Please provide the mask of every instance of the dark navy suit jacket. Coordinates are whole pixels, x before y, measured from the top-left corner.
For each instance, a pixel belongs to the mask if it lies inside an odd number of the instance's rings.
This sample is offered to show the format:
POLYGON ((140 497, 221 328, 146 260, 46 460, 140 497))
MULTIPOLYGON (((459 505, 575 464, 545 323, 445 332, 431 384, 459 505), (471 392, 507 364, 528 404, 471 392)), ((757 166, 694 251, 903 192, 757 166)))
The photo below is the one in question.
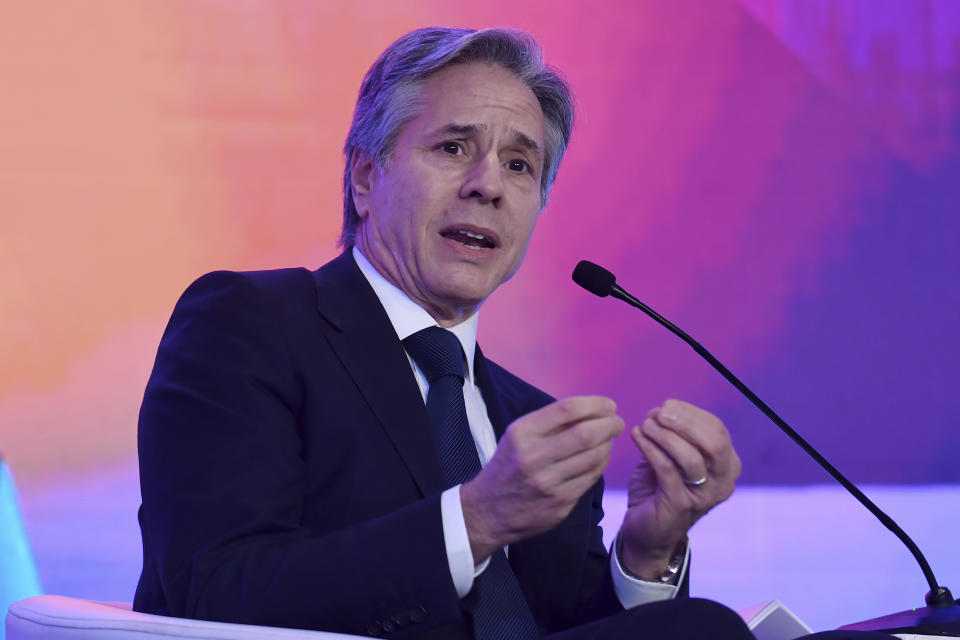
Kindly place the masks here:
MULTIPOLYGON (((211 620, 413 638, 470 638, 471 600, 457 598, 445 555, 439 500, 444 485, 422 397, 402 347, 383 308, 348 252, 313 273, 300 269, 244 273, 216 272, 200 278, 181 296, 162 339, 140 413, 139 452, 143 504, 139 512, 145 559, 134 603, 137 611, 211 620)), ((585 494, 565 521, 549 532, 511 546, 509 558, 541 631, 552 632, 619 611, 600 530, 602 481, 585 494)), ((550 402, 551 398, 485 358, 477 349, 475 373, 498 439, 511 421, 550 402)))

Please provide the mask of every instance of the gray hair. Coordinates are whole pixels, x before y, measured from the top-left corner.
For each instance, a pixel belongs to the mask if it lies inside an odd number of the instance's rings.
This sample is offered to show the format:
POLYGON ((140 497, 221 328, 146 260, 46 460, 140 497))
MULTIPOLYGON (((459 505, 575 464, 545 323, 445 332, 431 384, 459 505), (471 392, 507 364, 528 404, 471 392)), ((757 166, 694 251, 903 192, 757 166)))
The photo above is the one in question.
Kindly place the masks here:
POLYGON ((540 192, 541 209, 545 205, 570 137, 574 116, 574 103, 571 88, 558 71, 544 64, 541 48, 527 32, 503 28, 477 30, 437 27, 428 27, 415 30, 401 37, 387 48, 369 70, 362 82, 350 130, 344 148, 346 159, 343 184, 344 196, 343 227, 339 244, 346 248, 352 247, 360 220, 352 196, 351 158, 356 150, 369 154, 382 169, 387 167, 393 146, 402 127, 417 116, 421 84, 431 75, 450 65, 472 62, 491 62, 509 70, 534 93, 541 107, 545 122, 544 168, 541 175, 540 192))

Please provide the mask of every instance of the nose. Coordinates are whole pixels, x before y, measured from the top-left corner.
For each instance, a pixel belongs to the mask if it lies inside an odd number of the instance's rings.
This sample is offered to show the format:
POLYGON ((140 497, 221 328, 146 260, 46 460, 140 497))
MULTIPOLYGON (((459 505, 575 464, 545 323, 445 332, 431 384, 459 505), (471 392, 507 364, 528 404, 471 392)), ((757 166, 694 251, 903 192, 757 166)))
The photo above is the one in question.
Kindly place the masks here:
POLYGON ((460 190, 460 198, 475 198, 480 204, 491 204, 496 208, 500 207, 504 194, 504 186, 499 157, 495 154, 485 154, 477 159, 470 167, 460 190))

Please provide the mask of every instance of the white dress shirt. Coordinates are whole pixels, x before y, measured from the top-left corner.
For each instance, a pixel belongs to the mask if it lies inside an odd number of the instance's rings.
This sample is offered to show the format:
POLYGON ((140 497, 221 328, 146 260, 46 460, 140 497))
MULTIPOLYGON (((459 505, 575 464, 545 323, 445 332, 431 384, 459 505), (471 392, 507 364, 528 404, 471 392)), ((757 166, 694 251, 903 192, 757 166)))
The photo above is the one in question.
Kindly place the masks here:
MULTIPOLYGON (((441 498, 441 517, 448 562, 453 582, 459 597, 465 597, 472 587, 474 577, 484 570, 489 559, 475 567, 460 501, 460 484, 443 491, 441 498)), ((459 339, 466 358, 467 372, 463 387, 467 417, 481 465, 485 465, 494 455, 497 443, 481 392, 475 381, 474 366, 478 317, 476 313, 460 324, 448 329, 459 339)), ((419 331, 438 324, 433 317, 378 272, 355 246, 351 252, 360 269, 382 304, 400 341, 419 331)), ((639 580, 627 575, 621 567, 615 553, 611 553, 612 574, 615 590, 622 605, 627 608, 648 602, 672 598, 676 595, 677 587, 639 580)), ((426 377, 408 353, 408 359, 425 403, 429 386, 426 377)), ((686 572, 687 563, 685 558, 680 579, 686 572)))

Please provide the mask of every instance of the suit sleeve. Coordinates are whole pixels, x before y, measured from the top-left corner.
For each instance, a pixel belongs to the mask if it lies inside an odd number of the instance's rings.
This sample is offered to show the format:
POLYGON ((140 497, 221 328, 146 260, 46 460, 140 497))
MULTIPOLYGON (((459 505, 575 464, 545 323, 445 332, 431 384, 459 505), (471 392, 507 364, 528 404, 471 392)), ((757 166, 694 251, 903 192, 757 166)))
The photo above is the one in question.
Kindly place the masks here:
POLYGON ((302 524, 306 472, 298 415, 305 381, 292 362, 295 348, 285 330, 282 302, 241 274, 221 272, 202 277, 180 299, 163 337, 141 409, 138 435, 143 505, 140 514, 144 548, 144 565, 134 609, 160 614, 240 623, 319 629, 357 634, 457 638, 462 634, 462 621, 444 550, 439 495, 420 499, 391 513, 317 536, 302 524))

